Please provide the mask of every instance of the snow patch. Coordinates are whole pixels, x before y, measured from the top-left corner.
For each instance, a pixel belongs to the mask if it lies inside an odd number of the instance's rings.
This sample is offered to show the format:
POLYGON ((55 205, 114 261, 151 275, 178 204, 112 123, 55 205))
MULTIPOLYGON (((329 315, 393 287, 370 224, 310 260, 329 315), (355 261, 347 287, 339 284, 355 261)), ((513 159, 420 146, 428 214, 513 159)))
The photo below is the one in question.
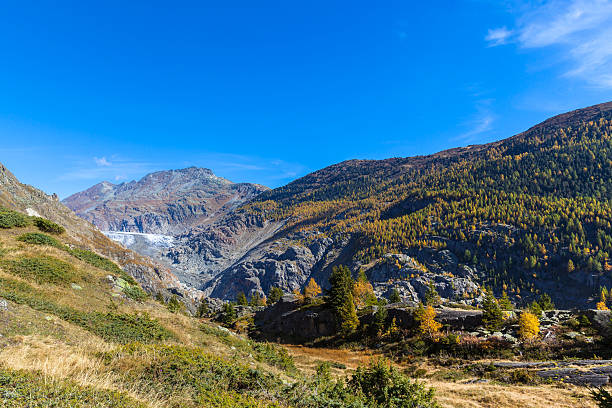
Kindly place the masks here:
POLYGON ((106 236, 112 240, 121 243, 124 247, 129 247, 135 244, 137 240, 144 240, 148 243, 156 247, 163 248, 171 248, 174 243, 174 237, 160 234, 138 233, 133 232, 111 231, 102 231, 106 236))

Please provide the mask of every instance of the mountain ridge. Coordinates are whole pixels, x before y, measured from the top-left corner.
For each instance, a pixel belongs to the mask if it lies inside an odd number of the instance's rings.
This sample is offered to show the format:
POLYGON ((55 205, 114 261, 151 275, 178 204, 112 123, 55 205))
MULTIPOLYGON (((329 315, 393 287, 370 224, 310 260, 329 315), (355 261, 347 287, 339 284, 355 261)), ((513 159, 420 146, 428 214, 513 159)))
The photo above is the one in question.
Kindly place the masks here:
POLYGON ((240 292, 265 294, 275 285, 289 291, 302 288, 311 277, 325 287, 332 266, 346 264, 355 272, 365 268, 379 294, 399 287, 405 300, 421 300, 430 283, 445 297, 469 303, 477 302, 480 285, 491 285, 498 292, 507 289, 516 301, 523 302, 543 291, 550 292, 561 302, 583 305, 597 285, 612 285, 607 272, 612 240, 609 234, 612 150, 610 146, 612 101, 558 115, 511 137, 495 142, 445 150, 431 155, 379 160, 348 160, 316 171, 273 190, 264 191, 213 221, 178 235, 174 247, 160 255, 181 272, 180 277, 209 296, 232 299, 240 292), (567 274, 565 264, 571 260, 581 273, 567 274), (567 292, 568 279, 577 289, 575 295, 567 292))

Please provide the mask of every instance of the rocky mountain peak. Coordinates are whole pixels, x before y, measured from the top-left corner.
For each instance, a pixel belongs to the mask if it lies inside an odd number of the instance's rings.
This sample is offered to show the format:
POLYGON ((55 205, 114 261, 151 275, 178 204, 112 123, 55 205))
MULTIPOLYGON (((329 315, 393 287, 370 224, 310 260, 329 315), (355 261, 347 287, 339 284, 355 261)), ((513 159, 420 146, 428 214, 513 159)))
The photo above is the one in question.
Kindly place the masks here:
POLYGON ((159 171, 148 174, 136 181, 125 182, 117 185, 107 182, 100 183, 82 192, 74 194, 63 201, 66 205, 104 231, 164 234, 172 235, 186 232, 196 226, 212 222, 224 214, 267 189, 263 186, 246 183, 236 184, 222 177, 217 176, 208 168, 190 167, 182 169, 159 171))

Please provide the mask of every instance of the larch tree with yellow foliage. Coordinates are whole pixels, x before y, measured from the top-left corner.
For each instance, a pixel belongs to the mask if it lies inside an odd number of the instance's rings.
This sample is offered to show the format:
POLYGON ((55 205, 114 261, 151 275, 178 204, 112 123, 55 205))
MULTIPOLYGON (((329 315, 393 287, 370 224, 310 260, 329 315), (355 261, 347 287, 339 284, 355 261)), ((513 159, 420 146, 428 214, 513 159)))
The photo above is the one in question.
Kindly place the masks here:
POLYGON ((439 336, 439 331, 442 326, 440 323, 435 320, 436 316, 436 312, 434 308, 430 305, 425 307, 421 304, 419 304, 419 307, 416 312, 415 316, 419 324, 419 331, 425 336, 430 339, 435 340, 439 336))
POLYGON ((540 324, 538 318, 532 313, 525 311, 520 314, 519 320, 519 329, 518 333, 522 340, 530 340, 537 337, 539 334, 540 328, 540 324))
POLYGON ((322 292, 321 288, 312 277, 304 290, 304 300, 309 303, 313 301, 313 299, 317 297, 322 292))
POLYGON ((353 287, 353 295, 356 308, 362 308, 366 306, 373 305, 377 303, 377 299, 374 293, 372 284, 368 280, 366 276, 364 271, 362 270, 359 274, 357 279, 353 287))

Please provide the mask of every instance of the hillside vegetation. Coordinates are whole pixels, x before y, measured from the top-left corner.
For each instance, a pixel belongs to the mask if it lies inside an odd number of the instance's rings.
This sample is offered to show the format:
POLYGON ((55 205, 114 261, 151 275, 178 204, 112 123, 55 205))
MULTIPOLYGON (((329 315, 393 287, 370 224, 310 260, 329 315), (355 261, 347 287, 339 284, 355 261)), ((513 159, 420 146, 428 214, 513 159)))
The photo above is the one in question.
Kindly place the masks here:
MULTIPOLYGON (((0 321, 0 405, 10 407, 326 407, 377 407, 436 406, 432 391, 407 377, 381 360, 363 367, 347 377, 347 382, 336 382, 327 373, 308 377, 295 367, 292 359, 282 347, 251 341, 205 321, 185 315, 164 301, 159 302, 146 295, 135 281, 110 260, 82 248, 59 228, 46 228, 35 218, 4 208, 0 212, 0 321), (384 391, 373 386, 373 378, 380 379, 384 391)), ((46 227, 57 225, 45 219, 46 227)))
POLYGON ((498 294, 505 289, 518 300, 522 295, 539 293, 541 280, 563 280, 570 274, 586 274, 606 275, 611 270, 612 226, 612 102, 554 118, 519 135, 496 143, 451 150, 431 156, 377 161, 349 161, 323 169, 280 188, 263 193, 252 203, 243 208, 243 212, 266 219, 288 220, 285 233, 299 232, 346 236, 356 240, 352 257, 358 264, 367 265, 388 253, 418 253, 422 248, 451 249, 463 263, 476 266, 483 272, 480 283, 493 286, 498 294))

